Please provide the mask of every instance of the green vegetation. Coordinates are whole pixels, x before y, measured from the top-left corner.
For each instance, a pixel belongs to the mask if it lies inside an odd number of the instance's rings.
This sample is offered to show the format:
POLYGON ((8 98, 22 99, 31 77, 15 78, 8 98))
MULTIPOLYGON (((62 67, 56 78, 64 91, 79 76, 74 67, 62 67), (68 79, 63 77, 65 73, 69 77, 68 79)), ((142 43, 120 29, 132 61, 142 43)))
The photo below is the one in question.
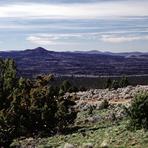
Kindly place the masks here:
MULTIPOLYGON (((12 139, 22 136, 26 136, 26 137, 30 136, 41 135, 40 136, 48 134, 48 135, 53 134, 58 132, 59 133, 63 132, 63 129, 67 127, 68 125, 73 123, 78 113, 72 108, 75 104, 71 97, 64 97, 66 90, 61 94, 60 92, 60 88, 51 85, 51 81, 53 81, 53 76, 51 75, 44 76, 39 76, 33 80, 22 78, 17 78, 16 73, 16 67, 14 61, 10 59, 0 60, 0 86, 1 84, 0 91, 0 146, 8 147, 12 139)), ((69 86, 65 85, 67 86, 63 88, 67 90, 69 86)))
POLYGON ((110 80, 112 79, 108 78, 107 81, 105 85, 105 88, 114 89, 123 88, 128 86, 129 85, 129 81, 128 81, 127 77, 123 77, 125 76, 122 77, 118 80, 110 80))
POLYGON ((118 114, 122 112, 125 107, 124 105, 120 106, 108 106, 110 105, 107 101, 103 101, 103 103, 106 107, 103 108, 98 110, 91 107, 86 111, 79 112, 76 119, 75 124, 73 127, 73 130, 65 131, 65 133, 61 135, 56 135, 49 137, 45 138, 25 139, 17 139, 12 142, 11 147, 22 146, 26 147, 30 145, 34 147, 40 148, 44 148, 48 147, 53 148, 59 147, 63 148, 65 144, 65 143, 69 143, 73 145, 77 148, 80 147, 88 143, 93 145, 93 148, 97 148, 101 147, 102 143, 106 143, 106 146, 107 144, 109 148, 147 148, 148 146, 148 131, 144 130, 147 128, 147 103, 148 95, 147 93, 143 93, 138 95, 137 95, 133 101, 131 106, 128 111, 129 112, 130 110, 130 118, 125 114, 122 118, 117 116, 118 114), (110 116, 114 114, 116 120, 112 120, 110 116), (135 130, 129 130, 129 126, 130 124, 130 129, 137 129, 135 130), (95 118, 97 119, 99 120, 95 120, 95 118))
MULTIPOLYGON (((70 96, 65 93, 70 92, 75 92, 79 90, 72 86, 69 81, 64 81, 61 86, 53 85, 54 77, 53 75, 41 75, 32 80, 21 77, 17 77, 17 72, 15 62, 11 59, 4 60, 0 60, 0 146, 9 147, 18 147, 22 146, 27 147, 30 145, 41 148, 50 147, 57 147, 62 146, 66 143, 70 143, 77 147, 81 147, 85 143, 89 143, 93 144, 94 148, 98 148, 104 141, 112 148, 116 147, 120 148, 133 147, 138 148, 136 147, 148 148, 148 132, 146 131, 148 128, 148 93, 141 93, 136 96, 131 105, 127 110, 129 119, 125 114, 122 107, 117 104, 117 106, 112 105, 107 100, 103 100, 98 110, 91 106, 85 111, 78 112, 74 107, 76 98, 70 96), (128 130, 128 128, 134 129, 136 130, 128 130), (29 141, 28 137, 33 137, 29 141), (20 138, 25 137, 24 140, 20 138)), ((108 79, 106 87, 110 89, 116 89, 120 87, 126 87, 129 83, 126 77, 124 77, 119 80, 112 80, 108 79)))
POLYGON ((148 129, 148 93, 144 92, 140 93, 137 95, 135 97, 128 112, 129 112, 130 123, 129 124, 130 130, 131 128, 134 129, 142 129, 140 128, 148 129))
POLYGON ((65 94, 67 92, 77 92, 78 90, 78 88, 73 86, 68 80, 64 80, 61 85, 60 88, 60 94, 65 94))
MULTIPOLYGON (((53 81, 57 84, 55 85, 61 85, 64 80, 68 80, 70 83, 78 88, 83 91, 84 89, 84 91, 90 89, 100 89, 109 88, 110 84, 110 82, 108 86, 107 85, 108 83, 107 82, 109 79, 112 83, 113 80, 115 80, 119 81, 123 76, 89 76, 91 77, 83 76, 60 76, 56 77, 55 81, 53 81)), ((124 76, 128 81, 128 85, 136 86, 137 85, 148 85, 148 76, 146 75, 144 76, 140 75, 136 76, 130 75, 129 76, 127 75, 126 77, 124 76)))
MULTIPOLYGON (((69 143, 73 144, 76 148, 81 147, 85 143, 92 143, 94 146, 94 148, 99 148, 102 142, 106 141, 109 146, 109 148, 147 148, 148 146, 148 132, 145 132, 143 129, 135 131, 131 131, 127 130, 128 121, 125 117, 123 120, 119 120, 118 122, 110 122, 110 120, 104 120, 93 123, 86 123, 81 121, 84 121, 89 116, 87 111, 83 111, 85 112, 79 112, 78 115, 76 122, 78 122, 77 130, 63 135, 56 135, 51 137, 39 139, 38 138, 30 140, 26 139, 18 139, 14 140, 11 146, 18 146, 22 145, 22 146, 26 147, 30 145, 35 146, 38 148, 48 148, 46 147, 56 148, 62 146, 61 148, 63 148, 63 147, 65 143, 69 143)), ((94 110, 93 115, 107 116, 113 110, 111 109, 105 109, 101 110, 94 110)))

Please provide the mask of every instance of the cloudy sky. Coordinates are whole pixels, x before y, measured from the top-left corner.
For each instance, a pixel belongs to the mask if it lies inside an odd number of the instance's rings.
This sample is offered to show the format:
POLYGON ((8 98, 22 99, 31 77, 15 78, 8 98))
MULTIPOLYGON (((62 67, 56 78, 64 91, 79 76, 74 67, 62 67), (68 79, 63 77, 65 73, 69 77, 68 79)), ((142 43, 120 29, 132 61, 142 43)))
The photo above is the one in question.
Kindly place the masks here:
POLYGON ((21 50, 41 46, 50 50, 61 51, 88 50, 113 51, 112 52, 140 51, 148 52, 148 0, 0 0, 0 50, 21 50))

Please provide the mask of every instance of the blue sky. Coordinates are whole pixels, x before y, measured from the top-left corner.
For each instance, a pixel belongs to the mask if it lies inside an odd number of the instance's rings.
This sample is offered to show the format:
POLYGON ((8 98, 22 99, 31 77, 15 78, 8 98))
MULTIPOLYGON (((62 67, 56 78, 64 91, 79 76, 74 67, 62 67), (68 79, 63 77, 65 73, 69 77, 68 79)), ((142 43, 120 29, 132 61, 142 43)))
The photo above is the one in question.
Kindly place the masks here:
POLYGON ((0 50, 20 50, 29 49, 41 46, 50 50, 61 51, 88 50, 92 50, 109 51, 116 52, 139 51, 148 52, 148 0, 0 0, 0 50))

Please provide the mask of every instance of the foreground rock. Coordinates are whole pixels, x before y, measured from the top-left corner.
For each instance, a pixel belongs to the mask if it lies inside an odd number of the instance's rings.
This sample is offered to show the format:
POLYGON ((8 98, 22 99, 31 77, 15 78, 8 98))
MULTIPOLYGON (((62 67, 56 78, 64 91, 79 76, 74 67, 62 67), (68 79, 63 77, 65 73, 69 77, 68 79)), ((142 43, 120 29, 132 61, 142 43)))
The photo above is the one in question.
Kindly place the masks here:
POLYGON ((67 143, 64 145, 64 148, 75 148, 75 146, 71 144, 67 143))
POLYGON ((100 148, 109 148, 109 146, 106 140, 104 140, 100 146, 100 148))
POLYGON ((93 144, 91 143, 84 143, 82 146, 82 148, 93 148, 93 144))

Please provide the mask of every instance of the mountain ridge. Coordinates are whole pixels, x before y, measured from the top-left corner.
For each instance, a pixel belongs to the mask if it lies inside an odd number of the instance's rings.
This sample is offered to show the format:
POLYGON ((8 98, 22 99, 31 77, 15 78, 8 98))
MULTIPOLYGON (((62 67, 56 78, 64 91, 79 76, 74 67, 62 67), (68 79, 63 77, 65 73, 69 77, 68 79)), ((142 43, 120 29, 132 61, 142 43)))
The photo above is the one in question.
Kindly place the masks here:
POLYGON ((49 50, 39 46, 40 47, 37 47, 33 49, 16 50, 8 50, 10 51, 1 50, 0 53, 5 53, 16 52, 20 52, 24 51, 24 52, 28 51, 37 52, 50 52, 65 53, 70 53, 68 52, 73 53, 81 53, 96 54, 100 54, 115 55, 124 55, 131 54, 129 55, 133 54, 135 55, 148 54, 148 52, 132 51, 134 52, 113 52, 107 51, 93 50, 87 50, 89 51, 84 50, 83 52, 83 50, 77 51, 79 50, 72 51, 68 50, 70 51, 59 51, 49 50))
POLYGON ((24 50, 22 51, 0 52, 0 57, 3 58, 13 58, 16 62, 18 68, 19 74, 19 75, 28 77, 32 77, 39 74, 44 74, 51 73, 59 75, 92 75, 96 76, 113 75, 139 75, 148 74, 148 53, 137 52, 127 53, 128 52, 122 53, 118 53, 102 52, 98 51, 98 52, 95 50, 87 52, 59 52, 48 50, 44 48, 40 47, 36 47, 38 48, 24 50))

